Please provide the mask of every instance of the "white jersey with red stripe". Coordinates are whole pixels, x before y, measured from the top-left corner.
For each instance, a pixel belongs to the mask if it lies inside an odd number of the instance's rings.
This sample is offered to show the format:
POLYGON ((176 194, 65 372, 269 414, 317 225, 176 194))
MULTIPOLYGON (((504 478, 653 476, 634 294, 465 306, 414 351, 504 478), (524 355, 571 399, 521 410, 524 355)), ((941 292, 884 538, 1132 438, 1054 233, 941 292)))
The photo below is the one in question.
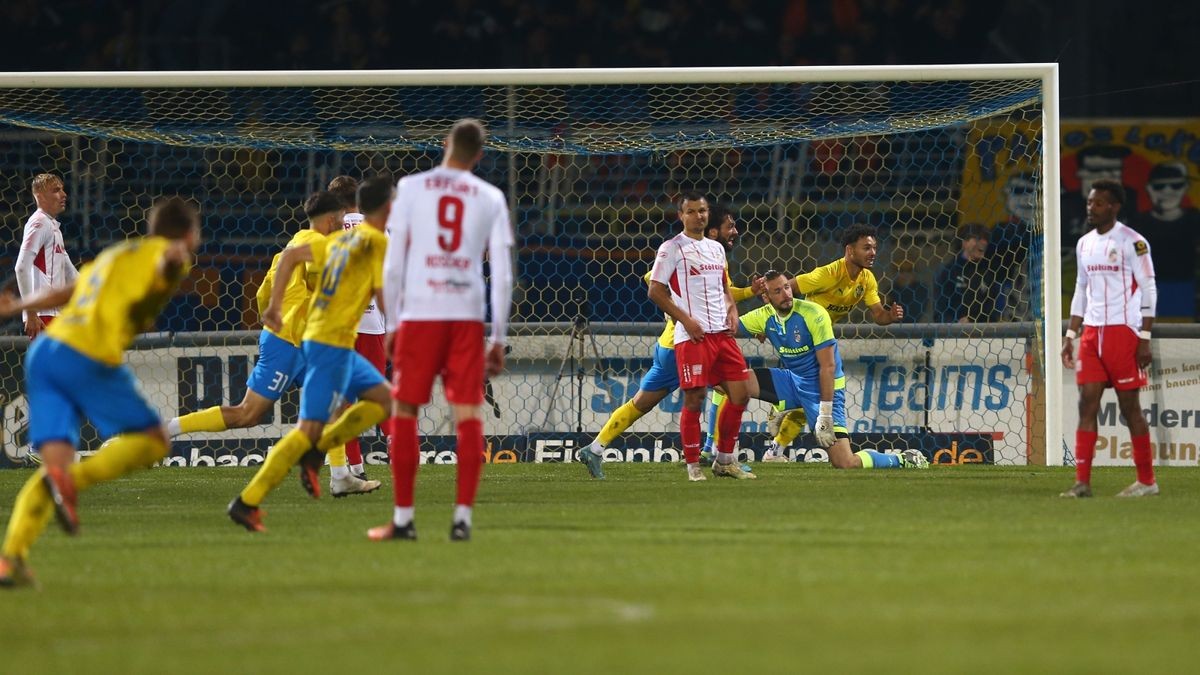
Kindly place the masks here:
MULTIPOLYGON (((718 242, 707 238, 695 239, 681 233, 659 246, 650 279, 668 286, 674 303, 698 322, 706 334, 729 331, 726 292, 727 284, 725 247, 718 242)), ((685 326, 677 322, 675 328, 674 344, 678 344, 689 339, 685 326)))
POLYGON ((1119 221, 1108 232, 1101 234, 1094 229, 1081 237, 1076 246, 1078 269, 1076 286, 1070 314, 1083 317, 1083 324, 1091 326, 1127 325, 1136 330, 1140 330, 1143 316, 1154 316, 1156 294, 1155 275, 1149 243, 1139 234, 1119 221))
MULTIPOLYGON (((360 321, 357 332, 361 334, 378 335, 385 333, 384 317, 373 298, 369 303, 360 321)), ((344 215, 343 224, 344 230, 352 229, 364 221, 364 216, 360 213, 348 212, 344 215)))
MULTIPOLYGON (((38 208, 25 223, 21 247, 16 260, 15 269, 20 295, 25 298, 33 296, 46 289, 64 286, 74 281, 78 274, 65 249, 59 222, 38 208)), ((57 316, 58 309, 39 310, 41 316, 57 316)))
POLYGON ((510 255, 514 241, 506 201, 502 191, 468 171, 441 166, 432 170, 404 177, 399 181, 387 226, 390 237, 384 272, 385 283, 386 319, 390 332, 402 321, 482 321, 485 317, 485 285, 483 271, 483 253, 487 250, 491 274, 492 340, 504 343, 511 303, 512 276, 510 255))

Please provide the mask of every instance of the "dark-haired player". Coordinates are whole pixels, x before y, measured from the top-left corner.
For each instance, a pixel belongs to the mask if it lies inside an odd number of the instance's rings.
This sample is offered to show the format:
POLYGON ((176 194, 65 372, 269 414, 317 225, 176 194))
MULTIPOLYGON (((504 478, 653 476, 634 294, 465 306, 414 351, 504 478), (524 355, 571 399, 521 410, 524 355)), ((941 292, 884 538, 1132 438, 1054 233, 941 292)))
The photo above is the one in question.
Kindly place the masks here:
MULTIPOLYGON (((351 230, 340 231, 323 240, 286 249, 279 260, 277 276, 290 279, 296 267, 308 263, 320 271, 310 302, 302 340, 304 370, 298 426, 277 442, 252 480, 227 509, 231 520, 251 531, 263 531, 260 504, 296 463, 301 462, 301 483, 313 498, 320 497, 319 472, 325 453, 385 419, 388 393, 385 377, 353 349, 358 321, 371 298, 381 300, 383 256, 388 242, 383 232, 391 204, 393 188, 389 179, 376 177, 361 184, 357 199, 365 216, 364 223, 351 230), (332 424, 328 424, 346 399, 357 399, 332 424)), ((264 324, 276 331, 282 327, 285 288, 277 284, 272 290, 269 305, 264 314, 264 324)))
POLYGON ((141 467, 148 467, 166 456, 169 445, 158 414, 139 393, 131 369, 123 363, 124 353, 137 334, 150 328, 189 270, 201 236, 198 210, 182 199, 174 197, 158 201, 150 210, 147 234, 109 247, 83 268, 74 283, 46 289, 19 302, 10 294, 0 295, 0 316, 65 306, 56 319, 32 345, 25 360, 26 388, 30 411, 30 441, 43 457, 44 465, 27 481, 17 497, 0 558, 0 587, 30 585, 34 579, 27 563, 30 549, 53 513, 67 534, 78 533, 77 494, 97 484, 110 481, 141 467), (81 423, 86 417, 108 440, 94 455, 79 463, 73 463, 81 423))
POLYGON ((1076 483, 1060 496, 1073 498, 1092 497, 1091 471, 1097 437, 1097 426, 1100 403, 1105 387, 1115 389, 1120 410, 1130 432, 1137 479, 1117 496, 1140 497, 1160 494, 1155 478, 1148 425, 1142 413, 1138 391, 1148 383, 1147 370, 1151 362, 1151 329, 1155 318, 1157 291, 1149 245, 1144 237, 1117 220, 1126 191, 1119 182, 1108 179, 1094 181, 1086 201, 1087 223, 1093 228, 1081 237, 1076 245, 1077 279, 1071 306, 1071 316, 1061 355, 1065 367, 1075 369, 1080 396, 1079 419, 1075 443, 1076 483), (1074 340, 1080 339, 1077 362, 1074 340))

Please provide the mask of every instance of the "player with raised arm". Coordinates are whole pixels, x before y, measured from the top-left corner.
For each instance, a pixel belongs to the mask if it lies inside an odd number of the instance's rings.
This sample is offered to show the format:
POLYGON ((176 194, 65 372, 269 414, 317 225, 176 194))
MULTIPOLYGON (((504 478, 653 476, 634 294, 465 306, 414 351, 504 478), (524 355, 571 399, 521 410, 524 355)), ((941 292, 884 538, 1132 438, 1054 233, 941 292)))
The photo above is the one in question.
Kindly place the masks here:
MULTIPOLYGON (((290 387, 298 386, 304 375, 304 359, 301 348, 301 341, 307 322, 311 297, 321 270, 312 263, 299 264, 282 283, 278 271, 284 252, 291 248, 322 242, 332 233, 341 230, 344 208, 340 200, 328 191, 313 193, 305 200, 304 211, 309 227, 296 233, 289 241, 284 250, 274 256, 256 296, 260 316, 265 314, 274 288, 279 282, 283 290, 280 325, 276 330, 266 325, 260 332, 258 358, 248 380, 243 400, 236 405, 212 407, 171 419, 167 425, 168 437, 200 432, 218 432, 256 426, 290 387)), ((331 491, 334 497, 368 493, 380 487, 380 482, 349 477, 331 481, 331 491)))
POLYGON ((1104 179, 1093 182, 1086 201, 1087 223, 1094 228, 1082 236, 1076 244, 1077 280, 1070 311, 1071 315, 1061 355, 1065 367, 1075 368, 1079 393, 1079 422, 1075 440, 1076 483, 1060 496, 1072 498, 1092 497, 1091 472, 1097 438, 1097 424, 1101 399, 1107 386, 1115 390, 1120 411, 1130 432, 1137 480, 1119 493, 1119 497, 1158 496, 1148 424, 1141 410, 1139 390, 1148 383, 1147 370, 1151 363, 1151 331, 1156 311, 1157 289, 1149 244, 1142 236, 1117 219, 1125 197, 1124 187, 1117 181, 1104 179), (1080 339, 1077 362, 1073 341, 1080 339))
MULTIPOLYGON (((298 461, 301 466, 301 483, 312 498, 320 497, 319 472, 326 451, 342 444, 385 419, 388 393, 385 377, 353 349, 358 321, 373 296, 378 303, 382 290, 382 265, 387 239, 383 232, 391 205, 392 189, 390 178, 378 177, 365 181, 359 189, 358 201, 365 216, 363 223, 351 230, 343 230, 325 238, 288 248, 281 254, 276 277, 289 280, 300 264, 309 263, 321 271, 310 301, 302 342, 304 377, 301 394, 299 423, 269 451, 265 461, 247 487, 231 502, 227 510, 231 520, 251 531, 264 531, 260 504, 298 461), (327 424, 347 397, 357 399, 331 424, 327 424)), ((272 289, 268 307, 264 314, 264 324, 274 331, 282 330, 286 288, 278 283, 272 289)))
POLYGON ((391 234, 385 268, 386 317, 393 345, 393 425, 390 448, 395 500, 391 521, 368 531, 370 540, 415 540, 414 489, 419 460, 418 411, 429 402, 434 379, 440 376, 447 402, 452 406, 456 423, 456 495, 449 540, 466 541, 471 538, 473 509, 483 462, 484 443, 480 410, 484 397, 484 379, 502 372, 512 292, 511 251, 514 244, 507 203, 501 191, 471 173, 482 157, 487 133, 479 120, 463 119, 455 123, 444 141, 444 156, 440 167, 400 179, 388 227, 391 234), (486 297, 482 261, 486 250, 490 267, 491 336, 485 353, 484 328, 486 297))
POLYGON ((156 411, 139 393, 131 369, 121 362, 137 334, 150 328, 189 271, 200 240, 199 214, 193 206, 174 196, 157 202, 149 212, 147 234, 108 247, 85 266, 76 282, 50 287, 19 301, 8 294, 0 296, 0 316, 65 306, 27 353, 25 370, 31 444, 43 455, 44 465, 26 482, 16 499, 0 557, 0 587, 28 585, 34 581, 28 563, 29 552, 53 513, 68 535, 78 533, 77 494, 99 483, 111 481, 141 467, 148 467, 167 455, 169 444, 156 411), (94 455, 76 464, 73 460, 83 419, 89 420, 107 440, 94 455))
MULTIPOLYGON (((877 281, 872 271, 877 256, 878 244, 877 232, 874 227, 863 224, 849 226, 840 239, 845 252, 842 258, 794 278, 792 290, 796 295, 803 294, 806 300, 819 304, 827 311, 833 324, 844 320, 855 305, 863 303, 875 324, 883 326, 903 320, 905 310, 898 302, 885 307, 879 294, 877 281)), ((771 427, 778 421, 779 428, 765 450, 762 461, 788 461, 783 452, 802 431, 806 424, 805 412, 801 410, 773 411, 771 427)))
POLYGON ((749 397, 781 405, 789 409, 805 409, 818 443, 827 450, 832 466, 843 469, 862 468, 886 469, 906 467, 927 468, 929 462, 919 450, 909 449, 898 455, 869 450, 851 451, 845 408, 845 381, 840 354, 829 314, 817 303, 793 298, 791 281, 786 274, 772 270, 765 275, 766 290, 763 296, 768 304, 741 316, 738 322, 742 333, 749 336, 765 336, 780 356, 782 368, 755 368, 749 383, 749 397))
MULTIPOLYGON (((675 322, 669 316, 655 346, 652 366, 642 378, 637 393, 612 413, 590 445, 580 450, 580 458, 586 465, 592 477, 602 480, 605 476, 602 466, 604 449, 631 425, 654 408, 680 385, 675 357, 674 346, 675 322)), ((728 209, 715 203, 710 210, 708 223, 705 229, 705 236, 718 242, 729 252, 733 249, 739 234, 736 221, 728 209)), ((736 303, 761 293, 764 287, 760 278, 755 278, 749 288, 730 287, 730 292, 736 303)), ((650 272, 645 275, 646 282, 650 283, 650 272)), ((714 433, 710 425, 710 439, 714 433)))
MULTIPOLYGON (((31 188, 37 208, 25 223, 21 246, 16 259, 15 274, 21 298, 30 298, 47 289, 69 285, 77 279, 78 273, 65 249, 60 223, 56 219, 66 208, 67 198, 61 177, 44 172, 34 177, 31 188)), ((24 313, 25 334, 32 340, 58 315, 58 307, 47 307, 36 312, 28 311, 24 313)))
POLYGON ((720 436, 716 460, 712 465, 714 476, 753 480, 754 475, 743 470, 733 458, 743 411, 748 400, 746 381, 750 372, 733 334, 737 327, 737 310, 727 282, 725 246, 704 236, 709 209, 706 197, 693 191, 682 194, 679 212, 684 231, 660 245, 651 274, 649 298, 676 322, 674 340, 678 374, 684 398, 680 419, 680 432, 689 481, 700 481, 706 478, 700 467, 701 434, 700 417, 708 388, 720 385, 729 398, 718 422, 720 436))
MULTIPOLYGON (((360 320, 354 350, 362 355, 386 377, 387 359, 385 340, 386 329, 381 308, 372 300, 360 320)), ((330 451, 329 456, 331 471, 331 491, 335 482, 344 479, 348 474, 367 482, 367 477, 359 439, 355 438, 347 443, 343 452, 330 451)), ((341 200, 346 210, 343 220, 343 229, 350 229, 361 223, 363 219, 356 202, 358 182, 352 176, 338 175, 331 180, 327 189, 341 200)))

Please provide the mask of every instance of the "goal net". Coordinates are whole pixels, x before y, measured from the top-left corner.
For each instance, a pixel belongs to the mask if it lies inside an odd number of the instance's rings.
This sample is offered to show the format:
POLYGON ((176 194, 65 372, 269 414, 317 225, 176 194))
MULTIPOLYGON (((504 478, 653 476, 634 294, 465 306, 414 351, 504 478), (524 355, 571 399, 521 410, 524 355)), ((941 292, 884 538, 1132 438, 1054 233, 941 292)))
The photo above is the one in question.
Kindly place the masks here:
MULTIPOLYGON (((437 165, 445 132, 456 118, 484 120, 491 135, 479 173, 506 192, 517 237, 515 317, 509 371, 488 384, 489 461, 573 461, 573 449, 591 438, 612 411, 633 395, 650 362, 663 317, 647 299, 644 278, 659 243, 679 230, 674 204, 682 190, 697 189, 733 212, 740 232, 730 262, 735 286, 771 268, 799 274, 842 257, 841 231, 857 222, 877 227, 879 250, 874 269, 885 303, 901 302, 908 316, 900 325, 877 327, 859 304, 837 329, 847 377, 848 420, 856 447, 921 447, 935 462, 1061 463, 1056 417, 1062 373, 1056 362, 1059 313, 1056 204, 1056 72, 1053 65, 1010 67, 841 68, 283 73, 29 74, 0 76, 0 174, 5 236, 3 272, 10 280, 24 222, 34 207, 29 184, 38 172, 62 176, 70 202, 60 218, 68 252, 85 262, 105 246, 140 231, 145 208, 160 194, 184 194, 201 206, 205 244, 181 293, 128 357, 147 395, 166 418, 240 400, 256 356, 255 292, 275 252, 304 224, 301 203, 335 176, 402 175, 437 165)), ((296 418, 298 394, 290 392, 260 427, 179 437, 167 464, 254 463, 296 418)), ((0 341, 0 393, 4 407, 2 463, 19 464, 27 454, 21 324, 10 320, 0 341)), ((675 392, 610 449, 610 460, 663 461, 677 459, 679 395, 675 392)), ((437 391, 420 422, 425 462, 452 461, 454 429, 437 391)), ((755 456, 766 441, 767 405, 752 404, 744 420, 741 449, 755 456)), ((768 346, 742 340, 752 366, 777 363, 768 346)), ((386 442, 377 432, 363 438, 368 461, 386 461, 386 442)), ((819 459, 807 434, 791 450, 799 459, 819 459)), ((95 431, 85 428, 85 445, 96 443, 95 431)))

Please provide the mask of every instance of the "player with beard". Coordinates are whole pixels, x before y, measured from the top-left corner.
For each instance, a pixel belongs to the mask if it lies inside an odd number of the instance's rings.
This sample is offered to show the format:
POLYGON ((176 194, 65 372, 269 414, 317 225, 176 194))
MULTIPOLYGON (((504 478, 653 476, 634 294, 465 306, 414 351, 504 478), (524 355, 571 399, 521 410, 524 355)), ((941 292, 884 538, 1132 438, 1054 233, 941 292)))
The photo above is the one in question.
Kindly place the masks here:
MULTIPOLYGON (((591 444, 580 450, 579 454, 593 478, 604 479, 602 459, 605 448, 636 421, 655 408, 658 404, 679 387, 679 382, 674 349, 675 321, 668 317, 655 347, 653 365, 642 379, 637 393, 613 412, 591 444)), ((722 244, 728 254, 734 248, 738 235, 737 223, 730 211, 722 205, 714 204, 710 210, 704 235, 722 244)), ((726 270, 726 279, 735 303, 748 299, 762 292, 764 288, 761 279, 753 279, 750 287, 733 287, 726 270)), ((649 272, 644 277, 649 282, 649 272)))

